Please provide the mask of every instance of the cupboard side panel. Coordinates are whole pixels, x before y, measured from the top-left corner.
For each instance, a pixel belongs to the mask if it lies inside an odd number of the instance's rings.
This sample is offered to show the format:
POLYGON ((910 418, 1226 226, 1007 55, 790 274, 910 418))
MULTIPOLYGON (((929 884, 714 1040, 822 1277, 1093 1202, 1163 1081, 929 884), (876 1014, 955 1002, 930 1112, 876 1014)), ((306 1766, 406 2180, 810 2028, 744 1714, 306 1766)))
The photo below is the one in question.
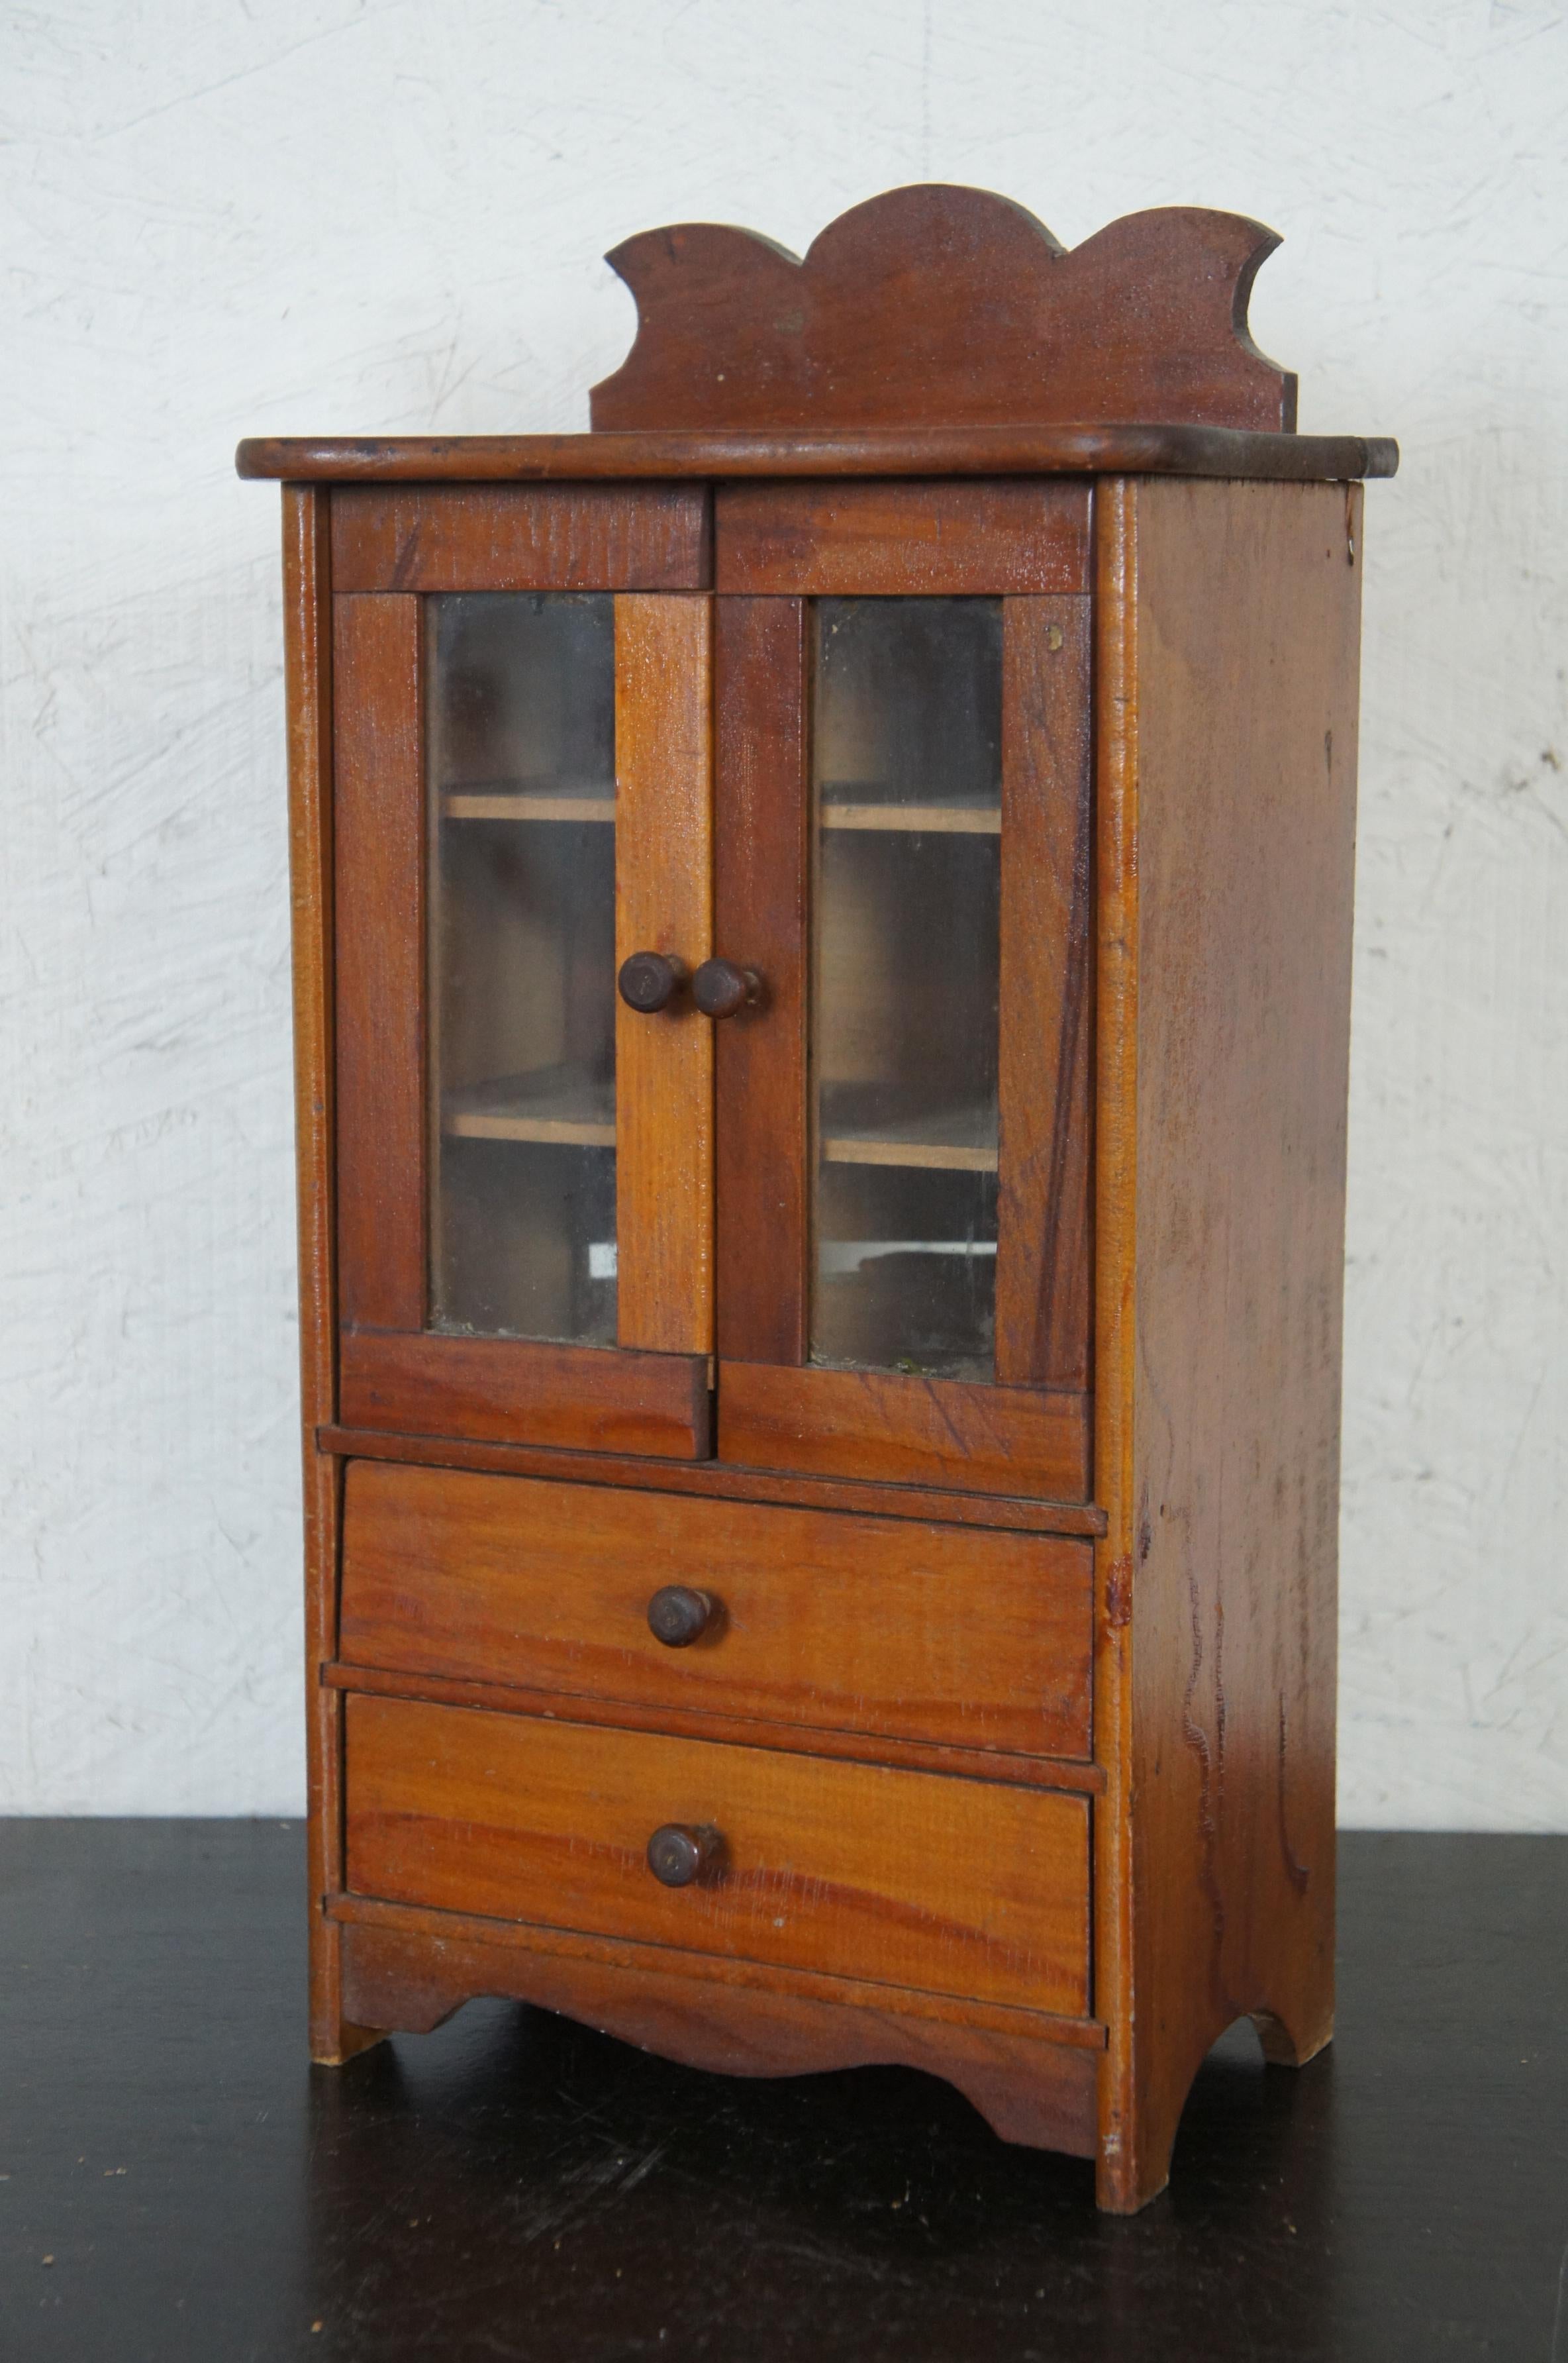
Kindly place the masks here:
POLYGON ((284 662, 287 713, 296 1148, 305 1614, 310 2038, 313 2058, 332 2062, 362 2047, 362 2031, 344 2025, 341 2009, 340 1930, 324 1913, 324 1899, 342 1885, 341 1701, 320 1682, 321 1669, 337 1656, 340 1503, 339 1460, 316 1446, 316 1430, 337 1415, 333 1022, 332 635, 326 491, 285 483, 282 492, 284 662))
POLYGON ((1267 2014, 1275 2056, 1310 2057, 1332 2031, 1337 1544, 1345 1149, 1358 673, 1360 488, 1144 482, 1138 488, 1139 957, 1132 1616, 1134 1960, 1137 2036, 1137 2179, 1156 2188, 1190 2080, 1210 2042, 1241 2014, 1267 2014))
MULTIPOLYGON (((618 966, 637 950, 676 955, 692 971, 712 950, 712 601, 703 595, 618 595, 615 605, 616 875, 615 956, 618 966)), ((684 989, 663 1010, 646 1015, 616 1002, 618 1337, 620 1345, 660 1353, 708 1355, 712 1349, 713 1027, 684 989)))
POLYGON ((410 1332, 423 1327, 425 1306, 425 1110, 423 997, 425 965, 421 601, 413 595, 338 594, 334 599, 334 660, 339 1280, 342 1317, 348 1324, 410 1332))
POLYGON ((1138 739, 1136 606, 1137 480, 1109 479, 1096 485, 1095 716, 1096 830, 1094 1288, 1094 1492, 1107 1523, 1095 1554, 1094 1732, 1096 1758, 1106 1785, 1093 1826, 1095 2009, 1108 2031, 1099 2080, 1097 2187, 1099 2204, 1121 2210, 1136 2203, 1132 1844, 1129 1814, 1131 1763, 1130 1592, 1133 1542, 1132 1426, 1134 1359, 1136 1037, 1139 920, 1137 849, 1138 739))
POLYGON ((1083 1390, 1090 1383, 1089 1322, 1090 1237, 1091 815, 1089 765, 1090 616, 1087 598, 1010 598, 1004 604, 999 1039, 1000 1135, 996 1326, 997 1382, 1083 1390))
POLYGON ((806 606, 800 599, 724 597, 715 602, 715 940, 718 952, 760 973, 765 998, 716 1027, 717 1145, 717 1332, 719 1354, 730 1359, 799 1366, 806 1357, 809 1169, 805 971, 809 849, 806 606))

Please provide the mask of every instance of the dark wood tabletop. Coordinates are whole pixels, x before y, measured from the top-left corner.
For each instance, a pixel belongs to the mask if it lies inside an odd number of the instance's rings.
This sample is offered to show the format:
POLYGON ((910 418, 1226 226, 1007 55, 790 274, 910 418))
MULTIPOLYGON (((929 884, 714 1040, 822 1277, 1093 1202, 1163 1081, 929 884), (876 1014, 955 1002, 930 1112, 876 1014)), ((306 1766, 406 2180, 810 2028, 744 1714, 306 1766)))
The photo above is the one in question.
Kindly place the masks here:
POLYGON ((1002 2146, 955 2091, 906 2069, 875 2069, 768 2082, 704 2076, 514 2004, 476 2002, 432 2036, 398 2038, 336 2072, 305 2061, 302 1829, 283 1823, 37 1821, 0 1824, 0 2353, 11 2363, 273 2363, 296 2357, 599 2363, 599 2358, 900 2358, 900 2363, 1136 2363, 1136 2358, 1568 2363, 1568 1838, 1408 1835, 1342 1837, 1339 2038, 1303 2072, 1264 2067, 1250 2027, 1232 2029, 1200 2075, 1182 2124, 1171 2189, 1135 2219, 1096 2216, 1089 2164, 1002 2146))

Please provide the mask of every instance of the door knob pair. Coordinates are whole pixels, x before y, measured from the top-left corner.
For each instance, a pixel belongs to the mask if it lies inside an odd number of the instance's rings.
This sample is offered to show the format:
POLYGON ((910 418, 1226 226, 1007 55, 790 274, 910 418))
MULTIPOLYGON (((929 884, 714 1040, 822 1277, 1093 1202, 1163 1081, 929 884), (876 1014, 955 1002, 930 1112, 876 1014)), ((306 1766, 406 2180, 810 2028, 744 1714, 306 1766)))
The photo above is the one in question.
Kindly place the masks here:
POLYGON ((643 1015, 663 1010, 689 982, 695 1006, 709 1018, 725 1018, 759 1001, 762 982, 756 972, 718 957, 707 960, 691 974, 679 958, 651 951, 633 953, 619 969, 618 991, 628 1006, 643 1015))

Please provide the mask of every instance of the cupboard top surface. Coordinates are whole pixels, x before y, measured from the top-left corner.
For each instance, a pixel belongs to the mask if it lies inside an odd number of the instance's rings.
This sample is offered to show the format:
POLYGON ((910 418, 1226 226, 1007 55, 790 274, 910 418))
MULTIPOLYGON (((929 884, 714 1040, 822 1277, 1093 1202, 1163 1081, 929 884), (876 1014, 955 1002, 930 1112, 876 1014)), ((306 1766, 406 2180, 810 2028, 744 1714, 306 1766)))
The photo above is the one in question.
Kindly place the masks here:
POLYGON ((1393 438, 1307 435, 1207 426, 1066 424, 1048 426, 925 427, 867 430, 661 430, 547 435, 249 438, 238 444, 235 463, 241 478, 302 482, 603 481, 860 476, 1161 475, 1279 481, 1345 481, 1393 476, 1399 452, 1393 438))

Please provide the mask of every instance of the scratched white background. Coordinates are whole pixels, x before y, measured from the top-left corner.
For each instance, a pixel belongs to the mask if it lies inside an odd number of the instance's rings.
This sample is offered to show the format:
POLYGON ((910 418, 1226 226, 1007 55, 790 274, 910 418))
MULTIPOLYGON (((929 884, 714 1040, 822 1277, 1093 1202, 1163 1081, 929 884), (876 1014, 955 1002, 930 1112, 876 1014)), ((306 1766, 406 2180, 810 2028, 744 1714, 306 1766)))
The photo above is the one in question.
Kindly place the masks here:
POLYGON ((0 1806, 25 1812, 293 1812, 303 1800, 283 762, 275 491, 232 478, 240 432, 571 428, 631 338, 632 303, 598 258, 633 229, 693 216, 745 222, 797 249, 849 203, 919 177, 976 182, 1015 195, 1071 244, 1122 211, 1178 201, 1253 212, 1287 233, 1253 300, 1259 343, 1302 373, 1302 427, 1398 433, 1403 473, 1370 490, 1346 1380, 1342 1815, 1350 1824, 1568 1828, 1568 1594, 1564 1581, 1568 1203, 1568 39, 1561 9, 1531 0, 446 0, 424 6, 364 0, 59 0, 0 12, 0 258, 5 304, 0 490, 0 1139, 5 1282, 0 1315, 0 1806))

